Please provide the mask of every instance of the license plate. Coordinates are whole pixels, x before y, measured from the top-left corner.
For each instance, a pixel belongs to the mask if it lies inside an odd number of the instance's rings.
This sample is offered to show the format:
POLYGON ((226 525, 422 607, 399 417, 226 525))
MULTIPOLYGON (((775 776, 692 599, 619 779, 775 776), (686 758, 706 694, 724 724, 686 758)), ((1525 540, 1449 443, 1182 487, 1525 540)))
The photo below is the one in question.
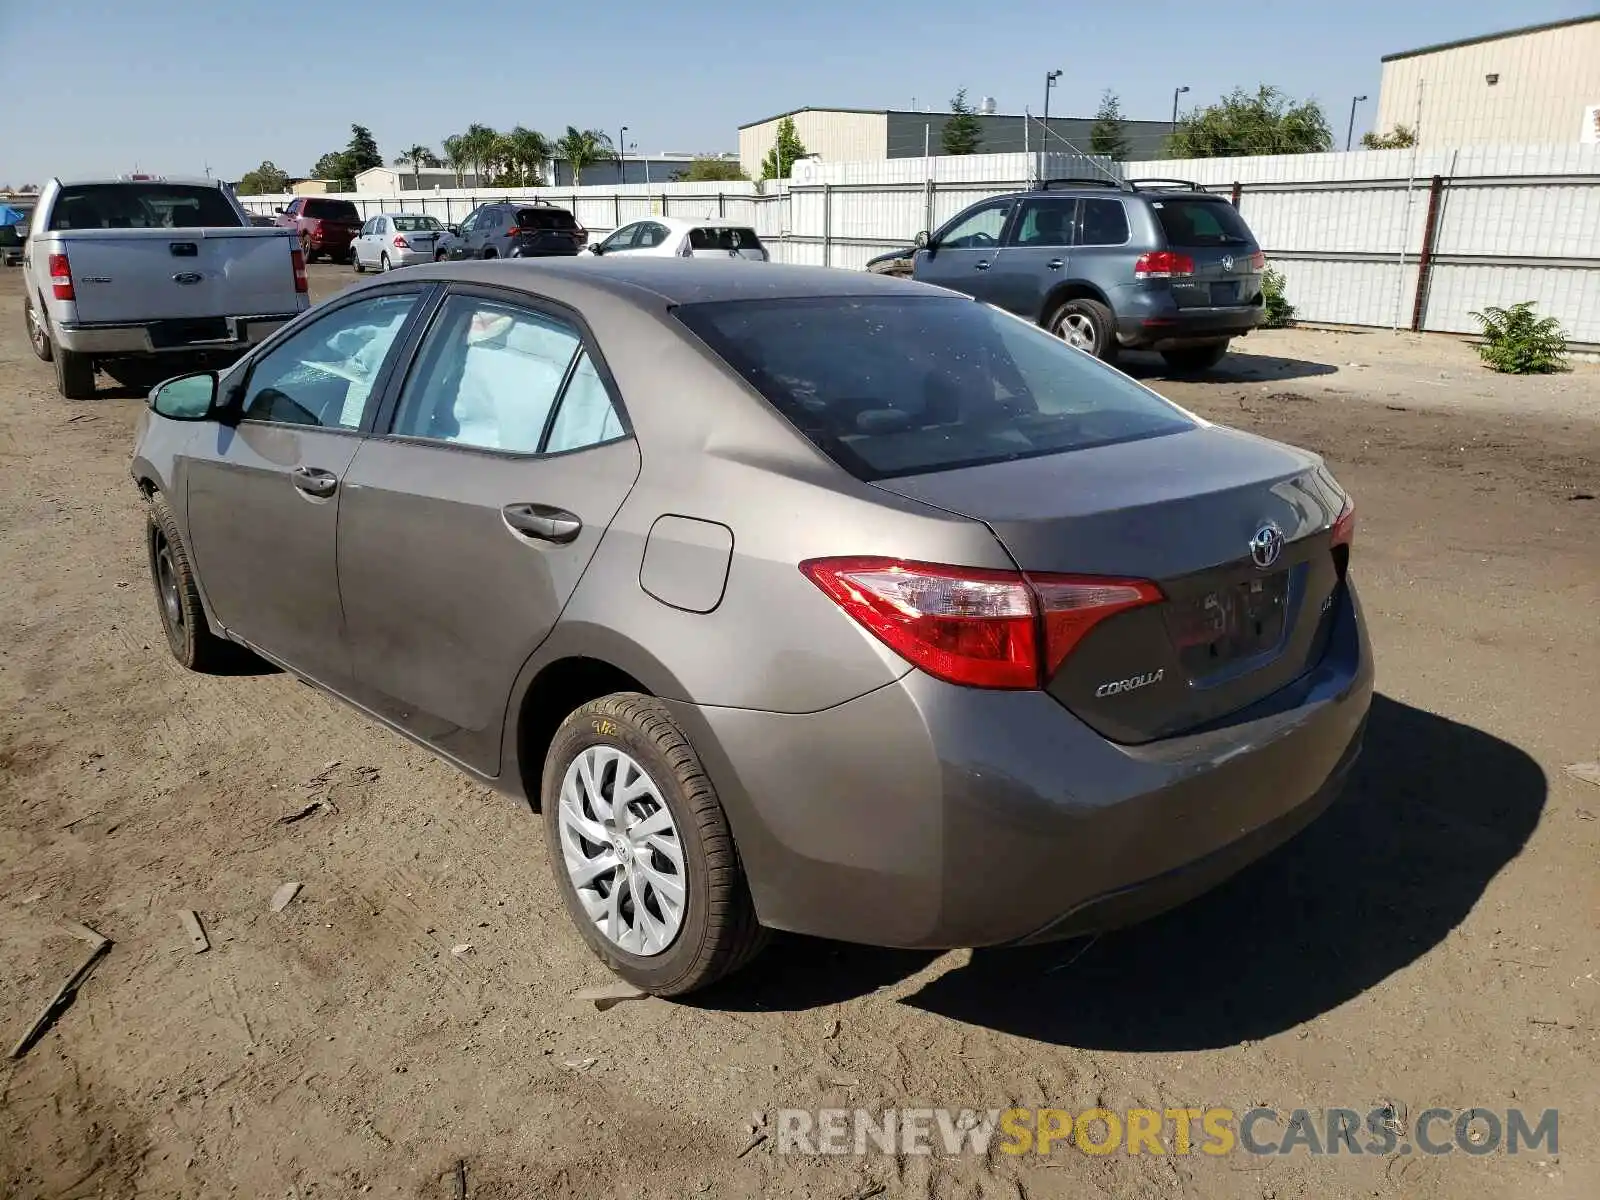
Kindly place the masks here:
POLYGON ((1231 583, 1195 595, 1171 609, 1172 634, 1187 668, 1197 676, 1236 660, 1270 649, 1281 640, 1285 623, 1288 588, 1288 571, 1231 583))
POLYGON ((1235 282, 1227 282, 1225 283, 1212 283, 1210 287, 1210 298, 1212 306, 1230 306, 1238 303, 1239 285, 1235 282))

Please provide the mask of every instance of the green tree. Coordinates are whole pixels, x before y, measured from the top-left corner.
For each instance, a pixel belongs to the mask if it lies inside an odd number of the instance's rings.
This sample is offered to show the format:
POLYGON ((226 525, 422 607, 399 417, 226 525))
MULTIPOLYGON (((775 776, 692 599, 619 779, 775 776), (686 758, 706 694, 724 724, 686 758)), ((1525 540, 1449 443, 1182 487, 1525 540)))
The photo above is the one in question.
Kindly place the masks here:
POLYGON ((712 156, 697 156, 685 169, 674 174, 674 181, 691 182, 739 181, 749 180, 739 162, 712 156))
POLYGON ((516 173, 518 186, 542 186, 544 181, 542 173, 544 165, 553 156, 549 139, 538 132, 519 125, 503 137, 505 158, 509 166, 516 173))
POLYGON ((353 190, 353 177, 347 173, 347 161, 343 152, 334 151, 324 154, 313 164, 310 174, 311 178, 329 181, 337 191, 353 190))
POLYGON ((1397 124, 1388 134, 1380 134, 1372 130, 1363 135, 1361 143, 1364 148, 1374 150, 1411 148, 1416 145, 1416 135, 1413 129, 1403 124, 1397 124))
POLYGON ((464 135, 449 135, 442 140, 441 145, 446 160, 454 172, 456 188, 461 188, 463 181, 463 173, 470 160, 466 147, 464 135))
POLYGON ((461 137, 467 161, 472 165, 476 179, 480 183, 484 183, 487 173, 487 168, 494 156, 497 146, 499 135, 493 128, 479 123, 472 123, 461 137))
POLYGON ((580 185, 583 170, 598 163, 611 160, 614 156, 611 140, 604 132, 595 129, 581 130, 569 124, 565 135, 556 142, 553 148, 556 157, 567 161, 572 169, 574 186, 580 185))
POLYGON ((982 125, 973 106, 967 101, 967 90, 962 87, 950 101, 951 115, 946 118, 941 133, 941 146, 946 155, 968 155, 976 153, 983 137, 982 125))
POLYGON ((419 191, 421 187, 420 170, 424 167, 436 167, 440 165, 439 158, 427 147, 419 143, 412 146, 394 160, 394 165, 412 167, 414 188, 419 191))
POLYGON ((1274 86, 1262 85, 1252 94, 1239 87, 1213 105, 1194 111, 1182 118, 1168 144, 1172 158, 1204 158, 1324 152, 1332 147, 1332 132, 1323 109, 1312 99, 1295 104, 1287 95, 1274 86))
POLYGON ((345 177, 353 180, 355 176, 369 169, 383 165, 384 161, 373 135, 367 127, 354 123, 351 127, 351 138, 344 153, 346 172, 345 177))
POLYGON ((792 173, 793 164, 798 160, 809 156, 809 152, 800 140, 792 117, 785 117, 779 122, 774 146, 762 161, 761 180, 788 178, 792 173))
POLYGON ((258 167, 246 173, 239 181, 236 190, 240 195, 276 195, 285 193, 289 186, 289 176, 269 160, 262 162, 258 167))
POLYGON ((1119 98, 1114 91, 1107 89, 1103 94, 1090 134, 1090 148, 1093 153, 1109 157, 1114 161, 1126 161, 1129 151, 1129 144, 1126 134, 1125 119, 1121 111, 1119 98))

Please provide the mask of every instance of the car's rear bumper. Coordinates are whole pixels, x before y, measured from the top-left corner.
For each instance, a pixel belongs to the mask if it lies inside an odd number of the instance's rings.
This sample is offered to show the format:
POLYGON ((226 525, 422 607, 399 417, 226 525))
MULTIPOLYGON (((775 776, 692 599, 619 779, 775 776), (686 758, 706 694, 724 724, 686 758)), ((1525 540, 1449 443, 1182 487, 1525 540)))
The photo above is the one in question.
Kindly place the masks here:
POLYGON ((300 314, 290 313, 241 315, 227 318, 227 337, 165 345, 153 336, 154 322, 133 323, 59 324, 52 327, 51 336, 54 343, 68 351, 102 358, 180 355, 213 352, 220 356, 240 353, 261 342, 300 314))
POLYGON ((1092 732, 1043 692, 999 692, 954 687, 915 671, 885 688, 816 714, 784 715, 674 703, 727 808, 761 921, 772 927, 874 944, 934 948, 1019 943, 1108 928, 1147 917, 1212 886, 1298 831, 1332 801, 1361 743, 1374 672, 1358 603, 1347 590, 1331 646, 1322 663, 1301 680, 1217 728, 1141 746, 1117 745, 1092 732))
POLYGON ((1218 341, 1246 335, 1261 325, 1265 318, 1264 303, 1219 307, 1178 307, 1170 292, 1129 287, 1113 298, 1116 317, 1116 331, 1119 344, 1125 348, 1161 350, 1218 341))

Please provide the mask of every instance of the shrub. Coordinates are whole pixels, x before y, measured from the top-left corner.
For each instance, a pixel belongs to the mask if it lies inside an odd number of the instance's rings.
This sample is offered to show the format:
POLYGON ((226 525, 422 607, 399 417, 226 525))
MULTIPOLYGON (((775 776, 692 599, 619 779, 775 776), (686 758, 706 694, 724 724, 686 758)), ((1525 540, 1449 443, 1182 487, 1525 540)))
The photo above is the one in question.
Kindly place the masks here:
POLYGON ((1524 301, 1505 308, 1491 307, 1469 314, 1479 323, 1485 340, 1476 348, 1480 358, 1495 371, 1516 374, 1552 373, 1566 370, 1567 342, 1558 320, 1553 317, 1537 317, 1534 302, 1524 301))
POLYGON ((1295 317, 1295 307, 1287 301, 1285 294, 1286 279, 1281 272, 1269 266, 1265 271, 1262 280, 1265 311, 1264 328, 1284 328, 1293 324, 1295 317))

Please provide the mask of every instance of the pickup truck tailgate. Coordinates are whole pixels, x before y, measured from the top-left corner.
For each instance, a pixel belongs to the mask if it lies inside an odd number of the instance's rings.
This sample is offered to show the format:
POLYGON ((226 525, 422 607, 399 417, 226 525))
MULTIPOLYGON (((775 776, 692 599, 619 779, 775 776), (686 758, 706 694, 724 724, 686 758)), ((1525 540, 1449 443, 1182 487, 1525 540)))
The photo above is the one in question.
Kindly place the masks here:
POLYGON ((77 325, 195 318, 293 314, 300 308, 291 253, 294 244, 287 230, 247 227, 241 228, 141 229, 81 229, 62 235, 74 286, 77 325))

